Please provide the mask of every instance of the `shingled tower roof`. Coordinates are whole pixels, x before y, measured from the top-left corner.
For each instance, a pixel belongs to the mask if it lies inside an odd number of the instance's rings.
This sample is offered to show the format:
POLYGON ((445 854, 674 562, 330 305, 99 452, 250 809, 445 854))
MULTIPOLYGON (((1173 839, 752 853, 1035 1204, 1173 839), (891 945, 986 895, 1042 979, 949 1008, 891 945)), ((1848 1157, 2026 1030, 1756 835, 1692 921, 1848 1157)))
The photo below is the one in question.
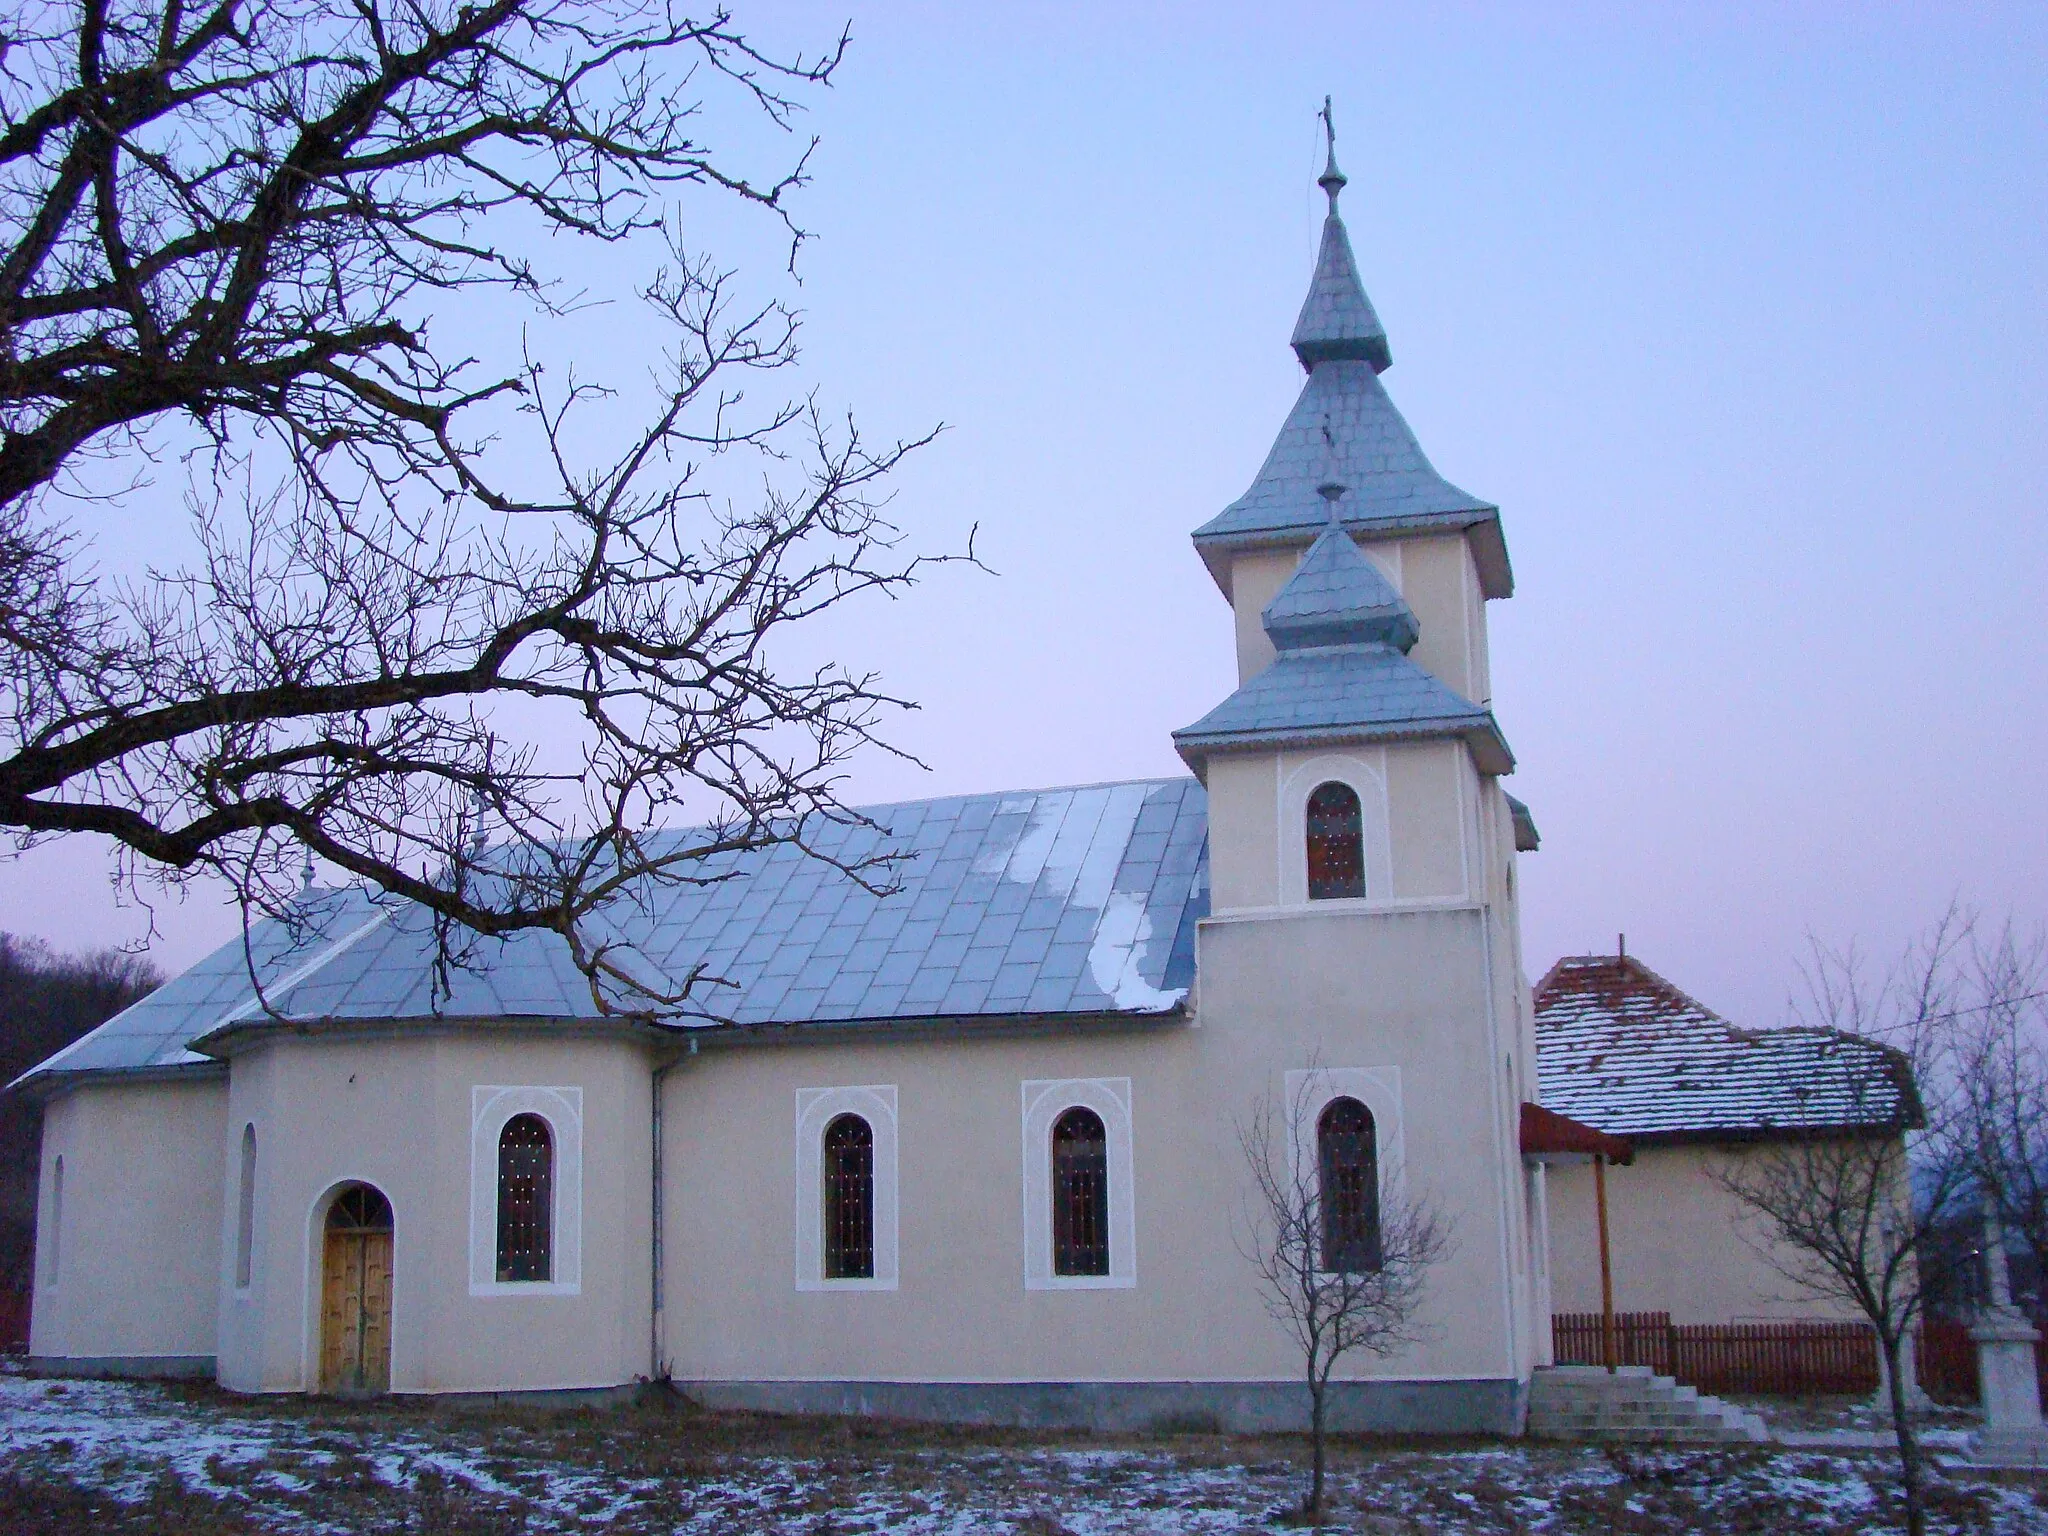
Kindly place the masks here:
POLYGON ((1346 486, 1341 521, 1355 536, 1388 537, 1412 530, 1466 531, 1487 597, 1508 597, 1514 584, 1495 506, 1449 483, 1433 468, 1378 377, 1392 363, 1387 335, 1363 287, 1337 197, 1348 180, 1336 167, 1332 132, 1329 162, 1319 182, 1329 199, 1317 264, 1290 343, 1309 376, 1250 489, 1193 534, 1196 545, 1225 594, 1230 590, 1231 551, 1247 547, 1297 546, 1313 537, 1329 516, 1318 488, 1330 479, 1346 486))
POLYGON ((1348 182, 1334 161, 1334 135, 1326 116, 1329 144, 1327 165, 1319 181, 1329 200, 1315 272, 1290 342, 1305 370, 1312 370, 1317 363, 1335 360, 1354 360, 1368 363, 1377 374, 1392 364, 1387 336, 1363 288, 1346 229, 1337 209, 1338 194, 1348 182))
POLYGON ((1315 646, 1374 643, 1391 646, 1406 654, 1420 637, 1413 611, 1378 568, 1358 548, 1334 516, 1281 591, 1262 612, 1262 624, 1277 650, 1284 652, 1315 646))
POLYGON ((1471 703, 1407 656, 1420 632, 1411 608, 1346 532, 1338 509, 1345 487, 1326 481, 1321 488, 1331 508, 1327 525, 1261 618, 1278 654, 1275 660, 1195 724, 1173 733, 1177 751, 1201 777, 1212 753, 1282 747, 1454 737, 1465 739, 1482 773, 1511 773, 1514 759, 1489 709, 1471 703))

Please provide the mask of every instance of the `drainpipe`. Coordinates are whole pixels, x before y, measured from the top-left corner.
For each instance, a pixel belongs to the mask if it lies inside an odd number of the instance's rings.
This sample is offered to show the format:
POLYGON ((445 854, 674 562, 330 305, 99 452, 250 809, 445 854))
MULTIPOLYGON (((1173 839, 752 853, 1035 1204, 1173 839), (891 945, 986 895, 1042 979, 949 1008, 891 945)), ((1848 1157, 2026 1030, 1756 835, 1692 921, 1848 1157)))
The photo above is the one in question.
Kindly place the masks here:
MULTIPOLYGON (((651 1288, 650 1327, 650 1382, 668 1381, 668 1366, 663 1356, 665 1312, 665 1235, 664 1088, 669 1073, 686 1059, 672 1056, 652 1069, 650 1126, 651 1142, 650 1282, 651 1288)), ((698 1041, 693 1037, 688 1040, 687 1060, 698 1056, 698 1041)))

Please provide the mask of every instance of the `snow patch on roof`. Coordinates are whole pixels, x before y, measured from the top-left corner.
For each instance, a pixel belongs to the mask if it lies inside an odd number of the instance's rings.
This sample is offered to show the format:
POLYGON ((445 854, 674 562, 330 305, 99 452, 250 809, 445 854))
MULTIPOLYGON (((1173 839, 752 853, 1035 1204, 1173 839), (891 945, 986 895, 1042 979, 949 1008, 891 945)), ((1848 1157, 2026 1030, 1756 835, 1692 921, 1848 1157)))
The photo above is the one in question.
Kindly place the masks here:
POLYGON ((1537 988, 1534 1005, 1542 1104, 1603 1131, 1637 1140, 1700 1140, 1903 1127, 1917 1111, 1906 1061, 1895 1051, 1857 1035, 1821 1028, 1745 1029, 1732 1025, 1632 957, 1580 956, 1561 958, 1537 988))

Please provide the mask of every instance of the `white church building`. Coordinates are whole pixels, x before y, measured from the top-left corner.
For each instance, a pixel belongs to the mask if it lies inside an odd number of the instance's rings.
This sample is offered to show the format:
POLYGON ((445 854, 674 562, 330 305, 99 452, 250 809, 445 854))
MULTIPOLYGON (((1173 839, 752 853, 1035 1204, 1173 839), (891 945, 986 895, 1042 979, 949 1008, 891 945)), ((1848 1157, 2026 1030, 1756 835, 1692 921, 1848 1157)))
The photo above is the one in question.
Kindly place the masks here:
POLYGON ((789 848, 727 860, 723 882, 657 891, 625 935, 672 974, 706 966, 728 1021, 641 1022, 603 1015, 553 935, 486 941, 439 985, 431 921, 356 891, 309 891, 304 933, 269 925, 227 946, 22 1079, 45 1102, 32 1356, 51 1369, 211 1376, 237 1392, 594 1393, 666 1377, 705 1404, 1040 1424, 1294 1427, 1307 1419, 1298 1352, 1265 1310, 1241 1244, 1251 1183, 1236 1126, 1307 1080, 1323 1167, 1375 1193, 1344 1216, 1364 1252, 1378 1208, 1406 1192, 1437 1205, 1453 1241, 1427 1282, 1418 1341, 1390 1358, 1346 1357, 1332 1412, 1337 1427, 1516 1432, 1549 1341, 1543 1172, 1519 1147, 1522 1103, 1537 1098, 1533 1013, 1518 936, 1516 858, 1535 832, 1501 783, 1515 764, 1490 707, 1487 604, 1513 591, 1498 509, 1437 475, 1383 387, 1389 345, 1353 264, 1332 160, 1319 261, 1291 341, 1307 380, 1251 488, 1193 534, 1235 624, 1239 688, 1173 740, 1192 777, 956 797, 872 808, 876 829, 827 831, 908 855, 886 897, 789 848))

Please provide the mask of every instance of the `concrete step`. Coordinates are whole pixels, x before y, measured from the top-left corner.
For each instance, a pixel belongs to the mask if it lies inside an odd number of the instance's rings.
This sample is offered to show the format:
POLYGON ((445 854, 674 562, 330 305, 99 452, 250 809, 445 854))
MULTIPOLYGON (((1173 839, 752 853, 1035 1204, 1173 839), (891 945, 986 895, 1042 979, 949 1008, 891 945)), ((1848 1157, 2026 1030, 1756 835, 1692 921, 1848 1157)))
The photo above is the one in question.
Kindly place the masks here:
POLYGON ((1536 1437, 1646 1443, 1757 1443, 1769 1439, 1761 1418, 1641 1367, 1622 1367, 1612 1374, 1600 1367, 1566 1366, 1539 1369, 1532 1380, 1527 1432, 1536 1437))

